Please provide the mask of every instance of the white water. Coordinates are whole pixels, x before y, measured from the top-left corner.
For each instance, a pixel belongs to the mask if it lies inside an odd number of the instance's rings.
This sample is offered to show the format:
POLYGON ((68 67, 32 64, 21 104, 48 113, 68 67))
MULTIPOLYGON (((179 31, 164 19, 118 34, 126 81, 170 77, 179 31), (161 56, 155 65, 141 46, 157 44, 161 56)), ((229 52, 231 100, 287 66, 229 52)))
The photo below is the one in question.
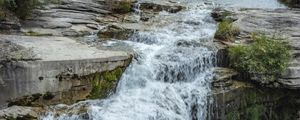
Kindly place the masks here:
POLYGON ((215 24, 210 15, 211 11, 199 2, 189 2, 187 10, 174 14, 170 14, 162 11, 156 18, 154 18, 152 31, 138 32, 129 40, 125 42, 133 48, 136 53, 136 58, 123 75, 118 86, 117 91, 114 95, 107 99, 103 100, 95 100, 82 102, 69 107, 69 109, 78 109, 82 106, 87 106, 87 110, 86 114, 77 115, 73 113, 68 113, 57 116, 53 115, 55 111, 49 112, 49 114, 42 119, 46 120, 60 119, 62 120, 87 119, 96 120, 196 120, 203 120, 207 119, 207 106, 210 82, 213 76, 212 71, 214 66, 215 56, 214 52, 210 48, 215 30, 215 24))

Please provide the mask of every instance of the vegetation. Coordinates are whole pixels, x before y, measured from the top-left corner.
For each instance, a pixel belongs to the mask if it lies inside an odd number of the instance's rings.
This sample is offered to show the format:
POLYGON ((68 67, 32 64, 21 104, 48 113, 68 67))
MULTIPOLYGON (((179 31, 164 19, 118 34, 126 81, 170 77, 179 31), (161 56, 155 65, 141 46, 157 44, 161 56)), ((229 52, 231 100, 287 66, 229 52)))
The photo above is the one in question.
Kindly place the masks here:
POLYGON ((232 41, 238 34, 239 36, 240 31, 239 28, 235 27, 232 22, 233 21, 227 20, 223 20, 225 21, 220 22, 218 26, 218 28, 215 34, 215 38, 221 40, 228 41, 232 41))
MULTIPOLYGON (((0 7, 1 11, 7 10, 12 12, 17 16, 22 19, 26 18, 31 13, 33 9, 37 7, 39 4, 39 0, 0 0, 0 7)), ((1 18, 5 17, 5 13, 1 12, 0 13, 0 18, 3 17, 1 18)))
POLYGON ((233 67, 238 70, 241 71, 252 74, 265 75, 267 75, 273 78, 277 77, 286 70, 288 64, 292 57, 291 53, 290 48, 287 42, 283 42, 285 40, 268 37, 264 35, 253 35, 252 38, 255 42, 249 45, 240 45, 229 48, 229 54, 232 64, 233 67))

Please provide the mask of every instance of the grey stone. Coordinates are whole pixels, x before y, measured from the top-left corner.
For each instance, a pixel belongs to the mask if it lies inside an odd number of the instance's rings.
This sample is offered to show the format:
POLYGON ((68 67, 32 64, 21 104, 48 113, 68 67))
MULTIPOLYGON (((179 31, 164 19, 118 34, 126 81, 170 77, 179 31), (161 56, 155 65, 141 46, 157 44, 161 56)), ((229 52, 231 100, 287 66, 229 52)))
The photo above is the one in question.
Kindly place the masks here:
POLYGON ((282 78, 286 78, 290 79, 295 78, 300 78, 300 67, 288 67, 287 71, 282 75, 282 78))
POLYGON ((300 79, 279 79, 278 81, 283 87, 291 89, 299 89, 300 87, 300 79))
POLYGON ((71 23, 57 22, 48 22, 44 24, 43 27, 44 28, 48 28, 52 29, 57 28, 68 28, 72 26, 72 24, 71 23))

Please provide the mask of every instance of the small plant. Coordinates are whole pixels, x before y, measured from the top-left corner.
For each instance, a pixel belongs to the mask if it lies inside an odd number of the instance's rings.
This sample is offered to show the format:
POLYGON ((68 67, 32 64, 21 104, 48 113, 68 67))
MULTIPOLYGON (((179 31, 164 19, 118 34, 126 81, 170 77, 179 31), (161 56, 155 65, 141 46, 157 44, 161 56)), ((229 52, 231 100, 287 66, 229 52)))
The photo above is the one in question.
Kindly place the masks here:
POLYGON ((232 41, 238 34, 239 36, 240 31, 239 28, 235 27, 232 22, 228 20, 223 20, 225 21, 220 22, 218 26, 218 28, 215 34, 215 38, 221 40, 228 41, 232 41))
POLYGON ((253 35, 251 39, 255 42, 249 45, 240 45, 229 48, 229 55, 232 63, 232 67, 233 67, 239 71, 240 71, 252 74, 265 75, 270 76, 266 78, 275 78, 281 75, 286 69, 292 57, 291 53, 291 49, 287 42, 286 43, 283 39, 279 39, 268 37, 264 35, 253 35))

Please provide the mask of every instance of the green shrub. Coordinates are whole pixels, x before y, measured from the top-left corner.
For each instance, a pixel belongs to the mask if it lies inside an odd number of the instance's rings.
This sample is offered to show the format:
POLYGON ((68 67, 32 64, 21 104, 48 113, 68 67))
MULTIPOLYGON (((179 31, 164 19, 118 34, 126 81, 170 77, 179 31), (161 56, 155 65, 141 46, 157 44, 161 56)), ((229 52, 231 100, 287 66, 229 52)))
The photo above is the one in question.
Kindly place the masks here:
POLYGON ((232 22, 228 20, 223 20, 225 21, 220 22, 218 26, 218 28, 215 34, 215 38, 221 40, 228 41, 232 41, 238 34, 239 36, 240 31, 239 28, 235 27, 232 22))
POLYGON ((284 42, 284 40, 280 39, 271 38, 264 35, 253 35, 252 39, 254 40, 254 43, 253 43, 249 45, 240 45, 232 47, 229 48, 229 54, 232 64, 231 62, 232 67, 233 67, 239 71, 241 71, 252 74, 264 74, 272 77, 273 78, 278 76, 285 71, 292 57, 290 47, 287 42, 284 42))

